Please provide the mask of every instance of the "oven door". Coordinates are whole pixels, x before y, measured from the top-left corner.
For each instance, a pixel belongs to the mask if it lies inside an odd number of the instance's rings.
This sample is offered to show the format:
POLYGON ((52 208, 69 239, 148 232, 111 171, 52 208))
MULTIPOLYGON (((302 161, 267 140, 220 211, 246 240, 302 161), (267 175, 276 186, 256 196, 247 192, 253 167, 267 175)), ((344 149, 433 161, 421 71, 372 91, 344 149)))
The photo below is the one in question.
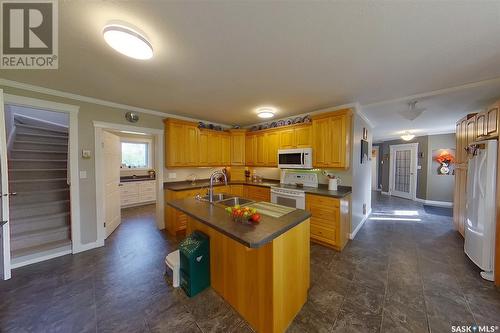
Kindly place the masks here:
POLYGON ((271 202, 277 204, 293 208, 304 209, 305 209, 305 194, 288 194, 280 193, 279 191, 275 191, 271 189, 271 202))

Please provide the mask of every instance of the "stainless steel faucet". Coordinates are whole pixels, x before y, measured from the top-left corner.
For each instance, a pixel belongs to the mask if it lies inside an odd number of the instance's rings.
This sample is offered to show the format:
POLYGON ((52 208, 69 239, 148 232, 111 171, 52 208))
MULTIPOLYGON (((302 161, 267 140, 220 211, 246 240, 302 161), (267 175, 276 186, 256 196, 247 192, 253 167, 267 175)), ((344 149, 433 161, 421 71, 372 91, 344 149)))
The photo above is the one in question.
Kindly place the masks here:
POLYGON ((213 201, 213 184, 215 177, 222 175, 224 178, 225 185, 227 185, 227 177, 225 173, 220 170, 217 170, 213 172, 210 177, 210 186, 208 192, 209 198, 209 202, 212 203, 213 201))

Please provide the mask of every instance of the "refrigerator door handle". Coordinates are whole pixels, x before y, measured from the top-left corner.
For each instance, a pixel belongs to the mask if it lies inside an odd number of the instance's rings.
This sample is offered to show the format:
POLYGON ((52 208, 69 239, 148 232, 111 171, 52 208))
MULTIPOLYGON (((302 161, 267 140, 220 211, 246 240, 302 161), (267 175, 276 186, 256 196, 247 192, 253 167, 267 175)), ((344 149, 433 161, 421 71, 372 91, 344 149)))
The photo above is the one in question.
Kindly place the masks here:
POLYGON ((483 154, 479 165, 478 172, 477 180, 479 187, 481 197, 484 197, 485 193, 485 191, 483 185, 481 181, 481 176, 484 164, 486 160, 486 154, 483 154))

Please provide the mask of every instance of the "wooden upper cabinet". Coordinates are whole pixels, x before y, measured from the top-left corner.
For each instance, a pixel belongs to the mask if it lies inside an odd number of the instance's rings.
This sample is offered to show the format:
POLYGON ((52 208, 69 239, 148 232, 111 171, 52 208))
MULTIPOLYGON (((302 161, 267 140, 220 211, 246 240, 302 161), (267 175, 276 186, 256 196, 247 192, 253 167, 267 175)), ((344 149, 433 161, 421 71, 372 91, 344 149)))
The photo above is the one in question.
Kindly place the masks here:
POLYGON ((486 115, 485 113, 481 113, 477 115, 475 121, 475 136, 476 140, 478 140, 482 138, 486 135, 486 115))
POLYGON ((265 164, 268 166, 277 166, 278 164, 277 153, 278 155, 278 150, 280 143, 280 133, 278 132, 271 132, 266 134, 266 139, 265 141, 267 149, 267 159, 265 164))
POLYGON ((230 130, 230 140, 231 148, 230 146, 231 151, 230 162, 231 165, 245 165, 245 155, 246 151, 245 130, 230 130))
POLYGON ((475 123, 476 117, 474 116, 472 117, 466 121, 466 146, 467 146, 475 141, 476 141, 476 125, 475 123))
POLYGON ((222 134, 221 137, 221 159, 222 165, 226 166, 231 164, 231 138, 229 134, 222 134))
POLYGON ((205 131, 201 130, 200 130, 198 139, 199 151, 199 157, 198 161, 200 165, 208 165, 209 163, 208 153, 209 141, 209 133, 205 131))
POLYGON ((294 129, 294 133, 295 143, 296 148, 308 148, 312 146, 312 136, 311 134, 312 130, 312 126, 310 125, 303 125, 305 126, 301 126, 294 129))
POLYGON ((313 162, 314 166, 319 167, 328 167, 331 160, 331 155, 330 134, 331 132, 330 119, 329 117, 313 120, 313 162))
POLYGON ((486 113, 486 135, 490 136, 491 137, 498 137, 499 135, 499 124, 500 116, 499 111, 500 113, 498 102, 496 105, 488 109, 486 113))
POLYGON ((267 154, 265 142, 265 134, 261 133, 263 134, 259 134, 255 135, 256 139, 255 165, 259 166, 263 166, 266 165, 267 159, 267 154))
POLYGON ((245 155, 246 165, 250 165, 251 166, 255 165, 256 151, 256 136, 254 135, 247 135, 245 139, 245 155))
POLYGON ((167 167, 193 166, 198 164, 198 129, 195 123, 188 122, 172 119, 164 120, 166 132, 165 139, 165 162, 167 167))
POLYGON ((317 116, 313 118, 313 165, 316 167, 349 168, 350 160, 350 139, 351 133, 352 111, 347 109, 317 116))
POLYGON ((279 131, 279 148, 282 149, 288 149, 295 148, 294 135, 294 129, 285 129, 279 131))

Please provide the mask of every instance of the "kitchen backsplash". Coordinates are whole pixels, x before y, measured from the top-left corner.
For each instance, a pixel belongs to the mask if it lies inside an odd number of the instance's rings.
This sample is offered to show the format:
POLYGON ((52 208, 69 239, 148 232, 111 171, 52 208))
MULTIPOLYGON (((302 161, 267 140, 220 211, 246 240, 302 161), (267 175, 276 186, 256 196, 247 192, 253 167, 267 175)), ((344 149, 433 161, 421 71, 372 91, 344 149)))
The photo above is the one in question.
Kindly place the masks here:
POLYGON ((184 168, 166 169, 165 167, 163 176, 164 182, 169 182, 184 181, 193 174, 197 175, 197 179, 205 179, 209 178, 213 171, 221 169, 221 167, 212 168, 210 167, 205 168, 201 167, 199 168, 184 168), (175 178, 169 178, 169 174, 175 174, 175 178))
MULTIPOLYGON (((273 179, 280 180, 280 168, 258 167, 254 167, 256 168, 251 168, 256 170, 257 174, 262 177, 268 179, 273 179)), ((352 180, 351 173, 347 170, 325 170, 333 175, 335 175, 341 178, 341 185, 352 186, 352 180)), ((328 178, 322 174, 321 168, 312 170, 318 174, 318 182, 321 184, 328 184, 328 178)))

